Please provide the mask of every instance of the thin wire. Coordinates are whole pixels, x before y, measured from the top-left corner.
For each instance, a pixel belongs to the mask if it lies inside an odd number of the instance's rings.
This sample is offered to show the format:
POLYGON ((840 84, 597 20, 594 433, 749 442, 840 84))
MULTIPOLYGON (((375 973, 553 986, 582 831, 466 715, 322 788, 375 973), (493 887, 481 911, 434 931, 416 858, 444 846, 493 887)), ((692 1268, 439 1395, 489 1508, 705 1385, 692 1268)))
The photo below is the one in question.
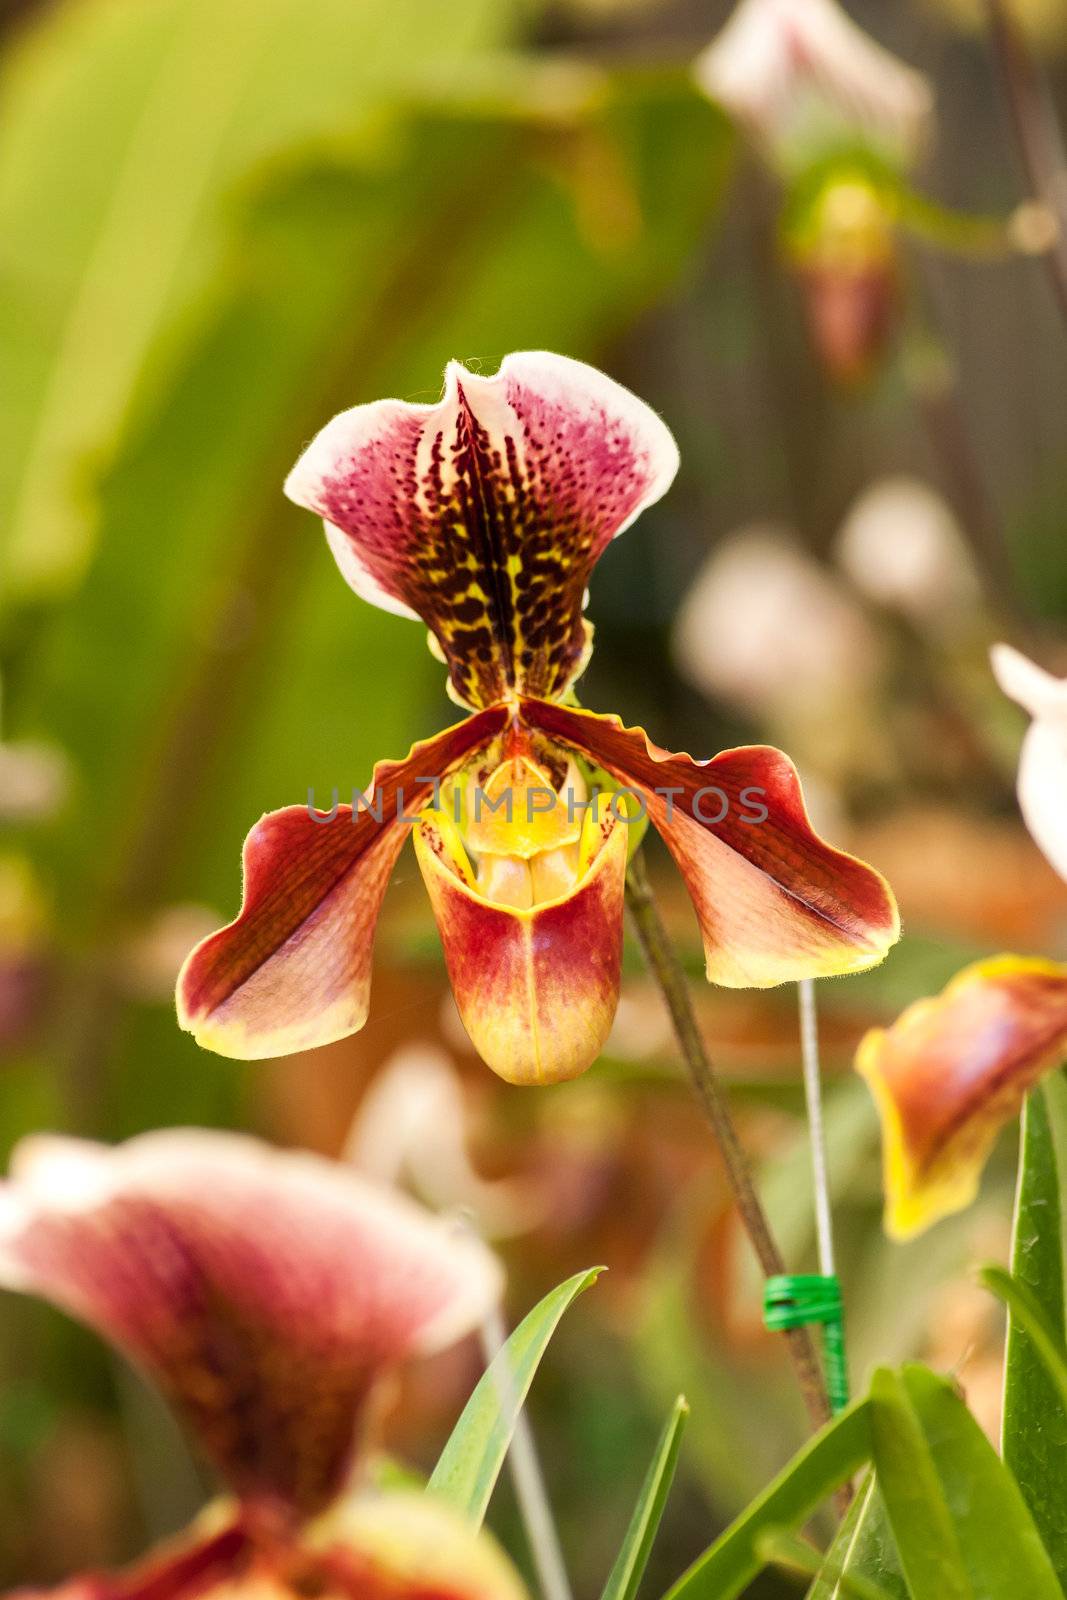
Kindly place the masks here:
MULTIPOLYGON (((527 1415, 517 1402, 517 1396, 505 1392, 510 1380, 510 1372, 504 1363, 500 1378, 502 1410, 517 1412, 508 1458, 509 1467, 531 1554, 544 1600, 573 1600, 553 1515, 527 1415)), ((487 1366, 494 1361, 506 1342, 506 1328, 500 1310, 494 1307, 481 1324, 480 1339, 487 1366)))
POLYGON ((802 979, 798 983, 802 1061, 810 1139, 819 1266, 822 1275, 829 1277, 836 1273, 822 1099, 817 1013, 813 979, 802 979))

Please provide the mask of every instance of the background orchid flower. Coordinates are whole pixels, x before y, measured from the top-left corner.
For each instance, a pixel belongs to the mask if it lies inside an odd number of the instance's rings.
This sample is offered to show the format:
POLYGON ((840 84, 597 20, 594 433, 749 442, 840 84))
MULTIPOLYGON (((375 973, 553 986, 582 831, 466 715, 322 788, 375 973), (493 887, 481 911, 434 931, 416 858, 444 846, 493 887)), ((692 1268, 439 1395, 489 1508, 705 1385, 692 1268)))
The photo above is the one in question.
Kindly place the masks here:
POLYGON ((1059 875, 1067 881, 1067 679, 1058 679, 1009 646, 997 643, 991 653, 993 670, 1000 688, 1034 719, 1024 739, 1020 756, 1017 785, 1019 805, 1031 835, 1059 875))
MULTIPOLYGON (((343 1495, 367 1410, 380 1382, 406 1359, 445 1347, 479 1323, 501 1293, 500 1268, 484 1245, 409 1201, 317 1156, 276 1151, 249 1137, 193 1130, 146 1134, 116 1148, 58 1137, 31 1137, 16 1149, 9 1180, 0 1188, 0 1285, 42 1297, 89 1324, 131 1358, 162 1390, 235 1500, 135 1571, 113 1579, 79 1579, 74 1592, 97 1596, 193 1594, 258 1575, 287 1594, 298 1576, 331 1593, 333 1571, 376 1569, 383 1541, 336 1534, 343 1495)), ((510 1600, 515 1587, 455 1586, 456 1600, 510 1600)), ((369 1577, 366 1585, 337 1581, 338 1594, 378 1595, 369 1577)), ((352 1525, 370 1529, 376 1516, 371 1501, 352 1525)), ((425 1592, 397 1581, 382 1596, 425 1592)))
POLYGON ((208 1049, 249 1059, 327 1043, 361 1027, 367 1015, 373 930, 389 875, 416 809, 416 845, 460 1013, 476 1048, 493 1070, 515 1083, 545 1083, 576 1076, 596 1058, 611 1026, 619 991, 630 805, 637 800, 673 851, 701 920, 709 980, 730 986, 766 986, 797 978, 856 970, 877 963, 899 934, 889 886, 872 869, 823 843, 809 825, 794 767, 782 753, 764 746, 727 751, 704 763, 657 748, 642 731, 564 702, 592 647, 583 604, 592 570, 607 544, 668 488, 678 466, 678 451, 664 424, 644 403, 598 371, 558 355, 511 354, 491 379, 452 364, 436 406, 389 400, 357 407, 330 422, 308 448, 286 483, 289 496, 321 514, 340 570, 358 594, 387 609, 422 618, 448 669, 450 692, 472 714, 397 761, 377 766, 369 796, 325 819, 296 806, 264 817, 245 842, 244 904, 237 920, 196 947, 178 980, 179 1018, 208 1049), (605 774, 632 795, 625 804, 597 793, 605 774))
POLYGON ((925 77, 880 46, 853 22, 835 0, 741 0, 723 29, 698 58, 694 70, 703 90, 748 127, 773 164, 783 171, 794 171, 850 143, 869 147, 899 169, 911 165, 921 148, 933 113, 933 92, 925 77))
POLYGON ((1027 1091, 1041 1076, 1067 1060, 1067 965, 1004 954, 968 967, 954 978, 939 997, 920 1000, 906 1009, 889 1030, 873 1029, 860 1043, 855 1066, 871 1087, 882 1120, 887 1232, 902 1238, 920 1232, 938 1219, 968 1206, 976 1196, 982 1170, 1000 1128, 1019 1112, 1027 1091))
POLYGON ((836 0, 741 0, 725 27, 698 58, 694 71, 702 90, 747 128, 768 162, 789 185, 781 232, 784 255, 800 284, 812 341, 831 377, 846 387, 861 384, 874 370, 897 321, 900 279, 895 232, 901 176, 915 163, 932 122, 933 94, 927 78, 885 50, 852 22, 836 0))

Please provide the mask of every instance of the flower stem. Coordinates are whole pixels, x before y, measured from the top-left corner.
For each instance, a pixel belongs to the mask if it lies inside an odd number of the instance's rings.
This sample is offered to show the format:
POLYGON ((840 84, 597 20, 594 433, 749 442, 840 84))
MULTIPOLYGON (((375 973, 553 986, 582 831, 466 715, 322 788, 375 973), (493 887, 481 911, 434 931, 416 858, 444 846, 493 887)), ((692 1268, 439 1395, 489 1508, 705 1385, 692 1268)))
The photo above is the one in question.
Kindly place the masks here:
POLYGON ((1055 237, 1045 256, 1053 288, 1063 313, 1067 318, 1067 163, 1053 105, 1046 84, 1018 24, 1002 0, 987 0, 992 39, 1021 159, 1033 198, 1043 205, 1057 225, 1055 237))
MULTIPOLYGON (((518 1407, 508 1460, 518 1506, 543 1600, 573 1600, 554 1520, 526 1411, 518 1407)), ((482 1349, 487 1365, 491 1364, 503 1347, 506 1339, 506 1329, 500 1311, 495 1309, 485 1318, 480 1331, 482 1349)), ((506 1409, 512 1409, 506 1396, 506 1409)))
MULTIPOLYGON (((755 1187, 749 1162, 737 1134, 722 1087, 707 1052, 694 1014, 686 977, 656 905, 640 852, 628 867, 626 903, 648 965, 668 1007, 678 1043, 695 1090, 718 1143, 736 1205, 763 1273, 768 1277, 782 1276, 787 1270, 755 1187)), ((831 1418, 830 1405, 814 1342, 808 1327, 796 1327, 782 1330, 813 1429, 818 1429, 831 1418)))

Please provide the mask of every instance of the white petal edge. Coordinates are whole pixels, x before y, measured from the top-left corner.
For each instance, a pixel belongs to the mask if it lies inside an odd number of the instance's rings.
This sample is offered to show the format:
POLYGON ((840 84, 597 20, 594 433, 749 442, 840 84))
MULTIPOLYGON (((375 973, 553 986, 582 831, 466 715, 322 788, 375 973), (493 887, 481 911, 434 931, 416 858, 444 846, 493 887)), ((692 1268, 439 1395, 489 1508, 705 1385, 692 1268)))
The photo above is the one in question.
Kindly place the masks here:
POLYGON ((395 1240, 398 1255, 403 1252, 405 1238, 417 1232, 423 1250, 437 1237, 440 1250, 452 1252, 466 1275, 468 1289, 422 1327, 410 1353, 427 1355, 450 1344, 477 1326, 500 1300, 504 1274, 496 1255, 457 1220, 433 1215, 410 1198, 361 1177, 345 1165, 311 1153, 273 1147, 249 1135, 190 1128, 148 1132, 115 1147, 58 1135, 34 1135, 22 1140, 13 1152, 10 1181, 0 1186, 0 1283, 17 1291, 34 1291, 34 1273, 19 1260, 18 1238, 42 1215, 92 1210, 131 1191, 165 1200, 169 1192, 188 1196, 198 1182, 209 1195, 219 1174, 260 1184, 266 1179, 279 1196, 292 1184, 306 1195, 318 1190, 329 1204, 350 1207, 356 1223, 395 1240))

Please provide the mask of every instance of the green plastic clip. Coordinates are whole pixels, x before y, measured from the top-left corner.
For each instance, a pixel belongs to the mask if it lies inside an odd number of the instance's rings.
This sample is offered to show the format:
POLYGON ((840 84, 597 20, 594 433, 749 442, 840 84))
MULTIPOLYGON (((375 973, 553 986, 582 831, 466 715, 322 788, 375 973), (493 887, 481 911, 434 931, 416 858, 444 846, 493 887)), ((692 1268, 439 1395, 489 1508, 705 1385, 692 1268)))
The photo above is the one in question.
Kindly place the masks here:
POLYGON ((819 1323, 823 1330, 823 1353, 827 1387, 832 1411, 836 1414, 849 1403, 849 1387, 841 1290, 837 1277, 816 1274, 776 1275, 766 1281, 764 1292, 764 1323, 769 1330, 776 1331, 819 1323))

